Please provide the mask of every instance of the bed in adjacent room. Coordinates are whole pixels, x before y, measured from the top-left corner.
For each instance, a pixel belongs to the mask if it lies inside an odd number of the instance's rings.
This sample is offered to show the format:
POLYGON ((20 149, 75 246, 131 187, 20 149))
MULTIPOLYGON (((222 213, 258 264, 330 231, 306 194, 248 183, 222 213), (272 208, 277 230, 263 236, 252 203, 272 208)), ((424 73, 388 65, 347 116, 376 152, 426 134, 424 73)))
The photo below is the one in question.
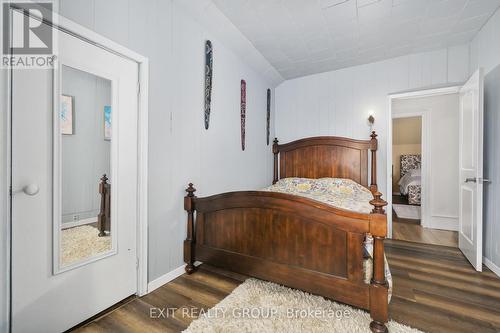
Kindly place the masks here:
POLYGON ((410 205, 421 205, 421 155, 417 154, 407 154, 405 155, 401 155, 400 160, 400 179, 398 183, 400 187, 400 191, 401 195, 406 196, 410 205))
POLYGON ((215 266, 313 293, 361 308, 369 310, 373 321, 369 326, 373 332, 385 332, 388 318, 388 300, 390 275, 385 260, 383 241, 387 232, 387 218, 383 207, 387 204, 378 190, 376 180, 376 160, 377 140, 374 132, 369 140, 354 140, 349 138, 329 137, 307 138, 281 145, 276 140, 273 146, 274 160, 274 176, 273 185, 261 191, 245 191, 225 193, 197 199, 192 183, 187 190, 188 194, 185 198, 185 208, 188 213, 187 238, 184 244, 184 257, 187 273, 195 271, 194 261, 199 261, 215 266), (371 182, 368 186, 369 153, 371 153, 371 182))

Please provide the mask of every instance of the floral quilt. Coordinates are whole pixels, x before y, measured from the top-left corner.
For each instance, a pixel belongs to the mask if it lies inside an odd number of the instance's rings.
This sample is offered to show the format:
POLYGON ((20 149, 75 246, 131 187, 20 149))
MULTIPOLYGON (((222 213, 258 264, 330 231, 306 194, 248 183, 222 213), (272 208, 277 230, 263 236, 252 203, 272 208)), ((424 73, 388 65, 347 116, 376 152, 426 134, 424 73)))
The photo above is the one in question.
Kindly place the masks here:
POLYGON ((370 213, 373 208, 369 201, 373 199, 372 193, 366 188, 350 179, 332 178, 308 179, 310 178, 285 178, 280 180, 275 184, 264 189, 266 191, 287 193, 310 198, 330 205, 338 208, 363 213, 370 213))

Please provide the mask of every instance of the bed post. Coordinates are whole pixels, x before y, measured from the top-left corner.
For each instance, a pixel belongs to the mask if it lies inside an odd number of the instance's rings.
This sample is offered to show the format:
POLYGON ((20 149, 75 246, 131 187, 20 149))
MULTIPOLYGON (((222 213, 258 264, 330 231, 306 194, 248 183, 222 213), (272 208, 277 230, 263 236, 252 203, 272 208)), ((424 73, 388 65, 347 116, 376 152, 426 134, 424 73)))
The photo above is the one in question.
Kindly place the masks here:
POLYGON ((387 232, 387 217, 384 208, 388 203, 381 198, 383 194, 377 191, 373 193, 374 197, 370 202, 374 207, 370 216, 370 233, 373 237, 374 241, 373 248, 373 273, 370 285, 370 313, 372 320, 370 327, 371 331, 375 333, 383 333, 388 332, 386 325, 388 318, 388 284, 385 277, 385 265, 384 242, 387 232))
POLYGON ((187 227, 187 237, 184 243, 184 260, 186 264, 185 269, 186 273, 189 274, 193 273, 195 271, 194 260, 194 240, 195 242, 194 233, 194 212, 195 210, 194 205, 194 201, 196 198, 194 195, 195 189, 192 183, 188 183, 190 184, 186 190, 187 194, 184 198, 184 209, 188 212, 187 227))
POLYGON ((276 137, 273 142, 273 146, 272 149, 274 156, 274 167, 273 180, 273 184, 275 184, 278 180, 278 156, 279 152, 278 145, 278 140, 276 137))
POLYGON ((371 181, 370 190, 374 193, 378 191, 377 182, 377 173, 376 152, 378 147, 378 143, 376 131, 372 131, 371 136, 370 144, 371 156, 371 181))
POLYGON ((107 220, 106 222, 107 216, 106 211, 108 207, 107 206, 106 197, 108 188, 107 185, 107 181, 108 179, 106 174, 105 174, 101 177, 101 181, 99 184, 99 192, 101 196, 100 203, 100 210, 98 215, 97 224, 99 232, 98 236, 101 237, 105 236, 106 226, 108 222, 107 220))

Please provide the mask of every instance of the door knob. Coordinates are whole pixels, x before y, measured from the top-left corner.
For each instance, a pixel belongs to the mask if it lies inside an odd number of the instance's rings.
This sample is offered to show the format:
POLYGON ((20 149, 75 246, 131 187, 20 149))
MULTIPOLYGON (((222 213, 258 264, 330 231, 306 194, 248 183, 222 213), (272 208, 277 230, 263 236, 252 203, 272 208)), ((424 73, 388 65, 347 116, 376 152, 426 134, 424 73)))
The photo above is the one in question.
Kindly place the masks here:
POLYGON ((467 178, 465 179, 465 183, 473 182, 475 183, 477 182, 477 178, 473 177, 475 178, 467 178))
POLYGON ((27 195, 32 196, 36 195, 39 191, 40 190, 38 185, 36 184, 29 184, 25 186, 20 190, 17 190, 12 193, 15 194, 23 192, 27 195))
POLYGON ((488 179, 482 178, 480 178, 480 181, 483 183, 489 183, 487 184, 492 183, 492 181, 488 179))

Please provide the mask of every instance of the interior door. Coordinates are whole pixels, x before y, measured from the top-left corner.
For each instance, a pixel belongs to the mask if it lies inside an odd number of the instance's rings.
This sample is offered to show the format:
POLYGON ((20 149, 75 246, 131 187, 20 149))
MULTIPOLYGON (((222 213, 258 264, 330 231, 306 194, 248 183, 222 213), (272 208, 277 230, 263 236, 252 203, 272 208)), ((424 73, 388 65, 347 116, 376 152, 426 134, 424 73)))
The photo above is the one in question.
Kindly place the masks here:
POLYGON ((483 201, 483 95, 483 71, 479 68, 460 90, 459 156, 459 247, 477 271, 482 271, 482 237, 483 219, 482 215, 483 201))
POLYGON ((63 32, 57 32, 59 45, 58 66, 55 70, 41 69, 14 69, 12 78, 12 332, 63 332, 136 292, 137 288, 136 230, 137 222, 137 163, 138 159, 137 136, 137 95, 138 67, 136 63, 63 32), (101 201, 104 186, 110 191, 110 198, 101 201), (104 172, 108 178, 106 187, 101 178, 104 172))

